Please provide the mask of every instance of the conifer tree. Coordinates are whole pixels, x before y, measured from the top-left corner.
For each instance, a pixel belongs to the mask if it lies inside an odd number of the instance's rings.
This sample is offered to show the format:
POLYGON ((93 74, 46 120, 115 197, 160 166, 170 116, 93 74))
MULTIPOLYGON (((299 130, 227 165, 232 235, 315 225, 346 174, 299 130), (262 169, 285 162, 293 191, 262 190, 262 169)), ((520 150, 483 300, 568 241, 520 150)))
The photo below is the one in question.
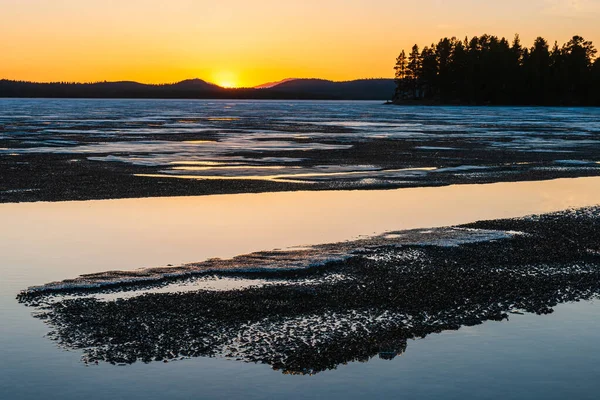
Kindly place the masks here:
POLYGON ((408 55, 403 51, 396 61, 396 100, 415 99, 447 103, 486 104, 524 104, 555 105, 568 104, 577 105, 589 104, 600 105, 600 65, 596 56, 597 52, 592 43, 579 36, 575 36, 561 48, 556 41, 552 49, 544 38, 538 37, 530 48, 523 47, 518 34, 510 44, 506 39, 490 35, 481 35, 459 41, 455 38, 443 38, 437 44, 425 47, 421 53, 416 44, 408 55))
POLYGON ((411 92, 413 99, 419 98, 419 86, 421 75, 421 69, 422 65, 421 56, 418 45, 415 44, 412 49, 408 57, 407 70, 406 76, 408 89, 411 92))
POLYGON ((407 63, 407 58, 404 50, 402 50, 400 54, 396 59, 395 72, 395 77, 396 87, 395 98, 397 99, 402 98, 403 100, 406 96, 406 85, 407 63))

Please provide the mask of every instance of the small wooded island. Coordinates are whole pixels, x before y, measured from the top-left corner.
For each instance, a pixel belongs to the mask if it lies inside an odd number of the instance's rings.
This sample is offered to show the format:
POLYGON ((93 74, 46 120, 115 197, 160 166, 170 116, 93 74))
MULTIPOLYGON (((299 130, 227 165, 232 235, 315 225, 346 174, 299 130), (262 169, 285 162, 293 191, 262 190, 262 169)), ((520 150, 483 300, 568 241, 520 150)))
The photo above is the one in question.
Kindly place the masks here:
POLYGON ((437 43, 421 49, 416 44, 408 54, 403 50, 397 58, 395 68, 396 90, 393 103, 404 104, 519 105, 572 105, 577 106, 600 105, 600 58, 595 58, 597 51, 591 41, 586 41, 582 36, 575 36, 560 48, 556 41, 551 49, 546 39, 538 37, 531 48, 523 47, 518 34, 510 44, 507 39, 485 34, 468 39, 444 38, 437 43))

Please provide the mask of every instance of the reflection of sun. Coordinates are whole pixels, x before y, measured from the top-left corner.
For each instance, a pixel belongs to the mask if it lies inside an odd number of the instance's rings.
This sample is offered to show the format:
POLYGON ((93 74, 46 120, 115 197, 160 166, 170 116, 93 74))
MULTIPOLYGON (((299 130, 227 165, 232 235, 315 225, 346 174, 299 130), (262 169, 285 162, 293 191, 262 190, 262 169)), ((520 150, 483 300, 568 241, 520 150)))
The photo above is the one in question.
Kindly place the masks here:
POLYGON ((236 74, 228 71, 220 71, 213 74, 213 81, 219 86, 225 88, 234 88, 238 86, 237 82, 237 78, 236 74))

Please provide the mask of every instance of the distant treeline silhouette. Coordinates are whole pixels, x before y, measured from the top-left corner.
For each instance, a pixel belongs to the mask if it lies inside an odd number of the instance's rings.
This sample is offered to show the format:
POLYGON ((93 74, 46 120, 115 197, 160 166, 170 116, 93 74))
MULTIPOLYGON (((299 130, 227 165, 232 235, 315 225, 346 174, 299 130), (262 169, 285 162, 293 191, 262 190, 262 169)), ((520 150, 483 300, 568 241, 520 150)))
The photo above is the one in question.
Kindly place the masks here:
POLYGON ((506 39, 486 34, 480 37, 466 38, 462 41, 455 38, 443 38, 436 44, 420 49, 416 44, 407 56, 404 49, 397 58, 395 68, 396 90, 394 98, 396 103, 469 104, 561 105, 600 105, 600 58, 595 59, 596 51, 592 43, 579 36, 575 36, 561 47, 555 42, 551 49, 545 38, 538 37, 531 48, 523 47, 517 34, 511 44, 506 39))
POLYGON ((191 79, 171 84, 153 85, 127 81, 115 82, 76 83, 63 82, 44 83, 4 80, 0 79, 0 97, 39 98, 154 98, 177 99, 287 99, 314 100, 388 100, 396 87, 393 79, 363 79, 341 82, 336 82, 318 79, 295 79, 283 82, 266 89, 244 88, 226 89, 199 79, 191 79))

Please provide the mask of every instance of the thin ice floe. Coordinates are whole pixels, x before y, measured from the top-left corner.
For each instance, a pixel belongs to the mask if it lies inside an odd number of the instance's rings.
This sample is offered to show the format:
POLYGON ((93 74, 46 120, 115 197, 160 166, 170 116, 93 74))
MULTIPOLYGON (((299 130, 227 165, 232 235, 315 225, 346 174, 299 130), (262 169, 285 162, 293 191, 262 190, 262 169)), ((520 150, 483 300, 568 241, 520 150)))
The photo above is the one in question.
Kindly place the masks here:
POLYGON ((321 266, 333 262, 346 260, 361 252, 369 249, 390 246, 394 247, 412 245, 454 247, 464 244, 495 240, 508 239, 521 233, 515 232, 450 227, 443 228, 390 232, 374 237, 332 244, 324 244, 301 248, 257 252, 226 259, 214 258, 201 262, 172 267, 158 267, 127 271, 112 271, 83 275, 77 278, 30 287, 24 292, 28 294, 86 289, 98 289, 114 286, 156 283, 166 280, 181 279, 197 275, 215 273, 284 271, 301 270, 321 266))

